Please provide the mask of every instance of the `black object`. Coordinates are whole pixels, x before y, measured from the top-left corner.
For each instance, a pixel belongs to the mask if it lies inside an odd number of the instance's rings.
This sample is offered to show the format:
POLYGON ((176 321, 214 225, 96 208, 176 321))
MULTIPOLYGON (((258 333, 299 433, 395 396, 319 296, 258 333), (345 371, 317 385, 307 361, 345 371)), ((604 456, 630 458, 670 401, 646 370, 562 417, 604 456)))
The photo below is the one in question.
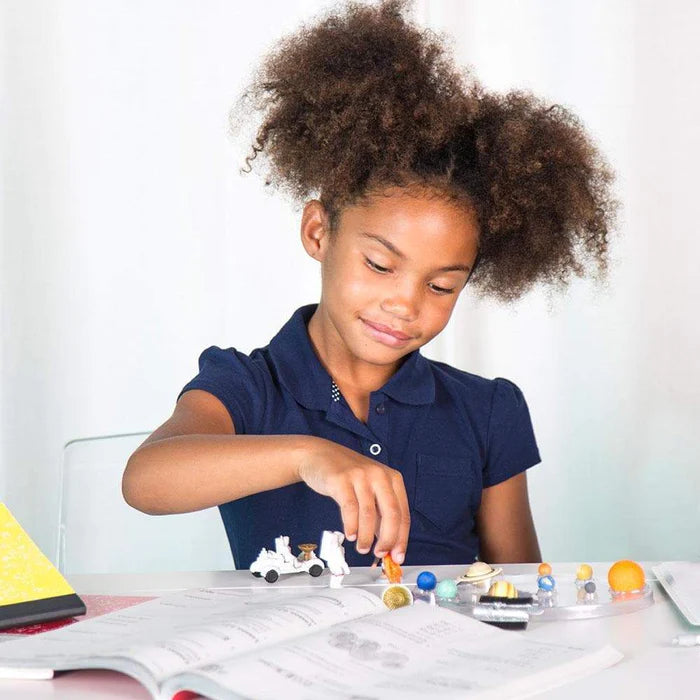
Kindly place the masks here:
POLYGON ((519 630, 523 630, 527 628, 528 622, 524 620, 512 621, 506 621, 490 620, 482 619, 481 621, 487 624, 492 625, 498 627, 502 629, 519 630))
POLYGON ((86 614, 86 606, 77 594, 74 593, 60 596, 11 604, 0 606, 0 630, 8 628, 33 624, 82 615, 86 614))
POLYGON ((507 605, 533 605, 533 596, 525 596, 514 598, 508 598, 495 596, 483 595, 479 599, 479 603, 490 604, 495 604, 495 603, 507 605))

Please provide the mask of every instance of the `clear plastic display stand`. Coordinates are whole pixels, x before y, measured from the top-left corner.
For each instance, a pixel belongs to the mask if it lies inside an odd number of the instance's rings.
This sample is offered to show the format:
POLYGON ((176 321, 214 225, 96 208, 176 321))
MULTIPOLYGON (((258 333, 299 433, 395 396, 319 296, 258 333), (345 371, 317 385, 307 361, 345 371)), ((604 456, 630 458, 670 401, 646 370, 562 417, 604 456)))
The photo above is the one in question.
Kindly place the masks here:
POLYGON ((607 583, 602 584, 594 578, 596 585, 595 593, 587 595, 582 586, 573 579, 558 578, 554 590, 550 592, 538 591, 536 575, 511 575, 506 578, 517 588, 520 599, 530 597, 532 602, 523 604, 501 603, 482 603, 480 597, 486 595, 491 581, 479 584, 459 583, 457 589, 457 598, 450 600, 436 598, 436 604, 484 620, 483 610, 488 609, 512 612, 515 617, 526 613, 530 623, 564 620, 578 620, 631 613, 649 607, 654 601, 651 587, 647 584, 640 590, 627 593, 615 593, 608 588, 607 583))

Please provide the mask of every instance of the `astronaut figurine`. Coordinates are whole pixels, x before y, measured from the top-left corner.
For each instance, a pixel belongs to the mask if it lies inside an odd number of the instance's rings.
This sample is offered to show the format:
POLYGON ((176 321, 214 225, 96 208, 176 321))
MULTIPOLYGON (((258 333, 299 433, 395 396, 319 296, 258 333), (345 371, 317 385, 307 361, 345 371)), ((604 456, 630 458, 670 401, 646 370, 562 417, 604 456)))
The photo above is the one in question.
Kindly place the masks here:
POLYGON ((325 560, 331 573, 330 588, 340 588, 342 585, 343 576, 350 573, 349 567, 345 560, 345 551, 342 545, 344 540, 344 533, 337 531, 323 531, 322 535, 319 555, 321 559, 325 560))
POLYGON ((282 557, 284 562, 288 564, 297 565, 298 563, 292 553, 289 543, 289 536, 280 536, 275 539, 275 551, 282 557))

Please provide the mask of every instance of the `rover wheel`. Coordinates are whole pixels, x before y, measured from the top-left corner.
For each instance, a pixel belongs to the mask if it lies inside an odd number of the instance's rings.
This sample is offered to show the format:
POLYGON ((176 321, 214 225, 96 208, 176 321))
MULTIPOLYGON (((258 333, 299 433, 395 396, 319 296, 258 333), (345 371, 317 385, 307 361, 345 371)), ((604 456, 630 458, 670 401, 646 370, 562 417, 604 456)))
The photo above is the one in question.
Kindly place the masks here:
POLYGON ((269 583, 273 583, 277 581, 279 577, 279 576, 278 572, 273 569, 274 570, 269 570, 265 575, 265 580, 269 583))
POLYGON ((309 573, 312 577, 316 577, 320 576, 324 568, 317 564, 314 565, 309 568, 309 573))

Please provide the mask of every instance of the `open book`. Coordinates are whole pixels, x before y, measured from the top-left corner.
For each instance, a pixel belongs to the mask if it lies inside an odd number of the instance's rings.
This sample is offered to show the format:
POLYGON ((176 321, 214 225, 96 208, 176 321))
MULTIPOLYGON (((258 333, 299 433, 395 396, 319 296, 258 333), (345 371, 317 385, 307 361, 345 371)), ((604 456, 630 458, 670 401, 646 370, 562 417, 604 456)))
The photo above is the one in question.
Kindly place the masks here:
POLYGON ((179 690, 189 690, 211 698, 301 699, 340 698, 510 698, 525 697, 578 678, 616 663, 623 655, 610 647, 593 650, 536 641, 524 634, 495 628, 453 611, 421 603, 389 612, 375 594, 362 588, 322 589, 302 594, 297 591, 202 589, 177 593, 30 638, 0 643, 0 678, 50 678, 53 671, 102 667, 122 672, 140 680, 155 698, 171 698, 179 690))

